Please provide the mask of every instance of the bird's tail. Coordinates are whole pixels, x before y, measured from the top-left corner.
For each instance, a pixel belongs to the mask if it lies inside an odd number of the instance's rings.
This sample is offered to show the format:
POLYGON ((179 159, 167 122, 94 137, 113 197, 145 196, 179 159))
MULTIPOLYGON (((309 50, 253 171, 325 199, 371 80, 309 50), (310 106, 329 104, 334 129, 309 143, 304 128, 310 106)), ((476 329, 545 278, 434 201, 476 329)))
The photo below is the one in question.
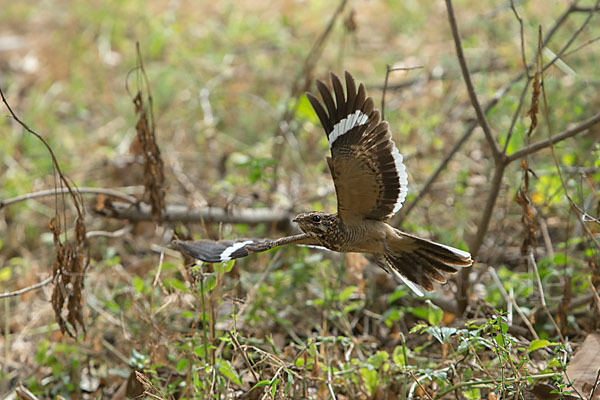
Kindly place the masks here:
POLYGON ((393 271, 416 293, 422 296, 423 292, 419 288, 419 286, 428 291, 433 291, 433 281, 445 283, 446 279, 443 273, 455 273, 462 268, 471 266, 473 262, 468 252, 403 233, 402 234, 402 245, 396 247, 392 242, 384 256, 393 271))

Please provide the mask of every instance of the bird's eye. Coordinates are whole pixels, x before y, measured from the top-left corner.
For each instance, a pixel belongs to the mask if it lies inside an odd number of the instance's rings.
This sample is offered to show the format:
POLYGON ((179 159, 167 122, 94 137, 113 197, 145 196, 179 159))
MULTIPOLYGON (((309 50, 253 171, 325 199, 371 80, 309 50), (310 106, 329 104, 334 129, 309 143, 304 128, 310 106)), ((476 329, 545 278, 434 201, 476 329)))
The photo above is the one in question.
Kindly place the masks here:
POLYGON ((316 215, 312 217, 313 222, 316 222, 317 223, 321 221, 321 217, 317 215, 316 215))

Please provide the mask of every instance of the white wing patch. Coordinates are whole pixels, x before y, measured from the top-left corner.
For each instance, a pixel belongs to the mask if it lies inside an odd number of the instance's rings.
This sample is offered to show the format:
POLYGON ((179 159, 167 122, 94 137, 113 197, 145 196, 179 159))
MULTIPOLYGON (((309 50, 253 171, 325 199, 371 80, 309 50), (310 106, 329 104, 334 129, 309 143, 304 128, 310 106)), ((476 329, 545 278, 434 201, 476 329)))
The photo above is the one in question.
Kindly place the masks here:
POLYGON ((397 174, 399 179, 400 185, 400 190, 398 194, 398 197, 394 206, 393 213, 394 214, 401 209, 403 203, 407 195, 408 189, 408 176, 406 171, 406 167, 403 163, 403 157, 400 153, 394 142, 392 141, 393 146, 392 155, 394 159, 397 174))
POLYGON ((254 242, 250 240, 248 241, 247 241, 235 243, 228 247, 221 253, 220 258, 221 262, 231 261, 231 256, 236 250, 240 249, 249 244, 253 243, 254 242))
POLYGON ((468 252, 449 246, 437 243, 436 244, 450 251, 454 254, 462 258, 471 258, 471 254, 468 252))
POLYGON ((425 295, 418 285, 412 282, 406 278, 399 272, 394 268, 390 268, 390 270, 392 270, 396 276, 400 278, 404 284, 408 286, 417 296, 422 297, 425 295))
MULTIPOLYGON (((354 113, 341 120, 336 124, 334 126, 328 137, 330 150, 334 142, 341 136, 349 132, 352 128, 366 124, 369 117, 360 110, 356 110, 354 113)), ((394 142, 392 140, 393 147, 392 154, 400 185, 400 189, 392 213, 392 215, 396 213, 401 209, 402 205, 406 198, 408 190, 408 176, 406 171, 406 167, 403 162, 403 157, 400 153, 394 142)))
POLYGON ((356 126, 360 126, 365 124, 369 117, 360 110, 356 110, 354 113, 349 115, 345 118, 339 121, 333 128, 328 137, 329 141, 329 146, 331 150, 333 144, 338 138, 346 133, 356 126))

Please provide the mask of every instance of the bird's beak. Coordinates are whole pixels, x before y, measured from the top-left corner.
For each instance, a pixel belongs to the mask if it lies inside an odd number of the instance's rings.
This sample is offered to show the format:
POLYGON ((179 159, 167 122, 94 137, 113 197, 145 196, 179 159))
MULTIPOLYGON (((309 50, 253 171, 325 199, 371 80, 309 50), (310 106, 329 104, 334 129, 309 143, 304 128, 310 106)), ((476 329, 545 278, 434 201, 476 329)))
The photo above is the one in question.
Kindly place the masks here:
POLYGON ((295 218, 291 221, 294 222, 298 222, 297 219, 298 218, 295 218))

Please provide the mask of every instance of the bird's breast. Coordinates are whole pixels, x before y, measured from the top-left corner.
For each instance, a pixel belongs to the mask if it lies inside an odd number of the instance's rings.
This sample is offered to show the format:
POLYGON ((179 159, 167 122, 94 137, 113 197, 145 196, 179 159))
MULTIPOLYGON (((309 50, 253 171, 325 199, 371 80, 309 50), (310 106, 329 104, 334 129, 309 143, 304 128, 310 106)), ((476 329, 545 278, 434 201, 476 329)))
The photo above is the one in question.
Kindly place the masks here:
POLYGON ((385 239, 386 235, 384 230, 378 229, 378 224, 365 223, 357 225, 347 225, 340 229, 332 232, 324 238, 323 245, 331 250, 340 252, 384 253, 385 239))

